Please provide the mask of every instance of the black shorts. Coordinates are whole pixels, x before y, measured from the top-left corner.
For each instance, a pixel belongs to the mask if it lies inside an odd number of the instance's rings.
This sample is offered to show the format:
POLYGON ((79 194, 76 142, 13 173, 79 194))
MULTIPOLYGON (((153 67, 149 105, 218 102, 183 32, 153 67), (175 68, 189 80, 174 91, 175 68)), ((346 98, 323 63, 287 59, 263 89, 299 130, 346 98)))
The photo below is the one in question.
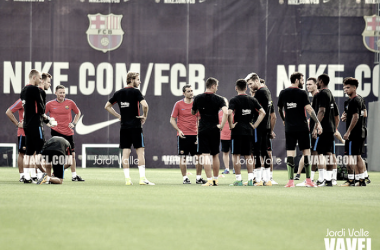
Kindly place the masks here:
POLYGON ((136 149, 145 147, 143 133, 142 128, 133 128, 125 129, 121 128, 120 131, 120 141, 119 148, 123 149, 126 148, 130 149, 132 145, 136 149))
POLYGON ((216 128, 210 131, 199 133, 198 138, 198 146, 197 151, 201 154, 208 154, 215 155, 219 154, 220 134, 220 129, 216 128))
POLYGON ((57 160, 52 160, 56 157, 64 157, 64 155, 57 151, 47 150, 41 152, 42 155, 45 159, 47 164, 52 164, 52 168, 54 173, 54 177, 61 178, 59 179, 64 179, 64 164, 60 164, 60 163, 64 163, 57 160))
POLYGON ((26 140, 25 136, 22 136, 22 135, 18 137, 18 152, 21 153, 25 154, 26 152, 26 140))
POLYGON ((177 136, 177 151, 178 155, 185 155, 185 156, 189 154, 192 156, 193 156, 197 154, 197 136, 195 135, 185 135, 185 138, 180 138, 182 137, 177 136))
POLYGON ((363 152, 363 147, 365 140, 365 138, 355 138, 351 140, 346 140, 345 143, 345 155, 361 155, 363 152))
POLYGON ((269 135, 267 131, 267 130, 262 131, 260 130, 254 129, 254 134, 251 140, 252 142, 253 151, 254 155, 258 155, 265 156, 267 155, 268 146, 267 146, 269 135))
POLYGON ((221 140, 221 151, 226 153, 230 152, 231 148, 231 140, 221 140))
POLYGON ((231 138, 231 154, 244 155, 244 156, 251 155, 252 153, 252 147, 251 143, 252 139, 252 136, 248 135, 232 135, 231 138))
POLYGON ((287 132, 285 133, 286 143, 286 150, 295 150, 297 142, 298 142, 298 146, 300 151, 311 148, 311 143, 309 131, 301 131, 299 132, 287 132))
POLYGON ((45 142, 44 134, 42 126, 37 128, 32 128, 24 129, 25 135, 26 155, 32 156, 35 152, 38 154, 40 153, 42 149, 45 142))
POLYGON ((64 135, 52 129, 51 130, 51 134, 52 138, 54 136, 58 136, 62 137, 67 140, 70 144, 71 148, 71 152, 75 152, 75 144, 73 140, 73 135, 68 135, 70 136, 64 135))
POLYGON ((312 143, 313 148, 311 149, 318 152, 318 154, 325 154, 328 152, 332 153, 334 150, 334 133, 332 132, 324 132, 320 135, 315 140, 314 146, 312 143))

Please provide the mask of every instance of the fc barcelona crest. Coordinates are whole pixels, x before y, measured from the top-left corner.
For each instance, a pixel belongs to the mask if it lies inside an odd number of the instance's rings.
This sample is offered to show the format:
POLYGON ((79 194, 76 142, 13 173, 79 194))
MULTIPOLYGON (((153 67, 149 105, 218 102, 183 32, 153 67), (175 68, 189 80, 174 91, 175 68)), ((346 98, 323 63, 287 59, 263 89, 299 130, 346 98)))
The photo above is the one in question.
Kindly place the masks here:
POLYGON ((364 16, 364 19, 366 23, 365 29, 362 34, 363 38, 363 42, 366 48, 371 51, 374 52, 380 52, 380 38, 379 40, 380 34, 380 16, 374 15, 372 16, 364 16))
POLYGON ((117 49, 121 45, 123 38, 124 33, 121 27, 121 23, 122 15, 115 15, 113 14, 106 15, 98 14, 88 14, 89 22, 89 27, 86 32, 89 45, 96 50, 99 50, 105 52, 117 49))

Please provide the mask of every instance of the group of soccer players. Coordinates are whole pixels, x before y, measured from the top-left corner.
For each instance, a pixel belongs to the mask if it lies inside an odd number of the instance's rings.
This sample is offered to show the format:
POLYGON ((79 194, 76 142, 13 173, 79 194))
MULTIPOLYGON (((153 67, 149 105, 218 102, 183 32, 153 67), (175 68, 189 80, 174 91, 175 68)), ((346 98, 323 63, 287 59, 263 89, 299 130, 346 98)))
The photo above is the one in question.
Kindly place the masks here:
MULTIPOLYGON (((196 157, 193 162, 196 166, 196 183, 205 186, 217 186, 220 166, 219 158, 220 146, 222 147, 224 164, 228 165, 230 151, 236 180, 230 186, 271 186, 276 183, 273 179, 272 140, 275 136, 276 115, 270 92, 265 83, 256 73, 250 73, 246 78, 237 80, 235 84, 237 95, 229 100, 216 94, 220 81, 211 77, 207 79, 205 92, 194 97, 192 88, 189 84, 183 87, 184 98, 175 103, 169 122, 177 132, 177 152, 180 158, 179 165, 183 178, 183 184, 191 184, 187 171, 187 155, 196 157), (246 163, 248 174, 247 182, 243 182, 241 172, 241 163, 246 163), (207 181, 202 178, 202 164, 207 177, 207 181), (251 95, 247 95, 247 89, 251 95)), ((345 143, 345 154, 349 158, 348 171, 348 180, 340 186, 363 186, 370 182, 363 159, 361 158, 362 150, 367 133, 365 123, 367 113, 363 98, 355 94, 359 82, 350 76, 344 80, 344 91, 349 97, 344 106, 344 113, 339 118, 339 111, 332 93, 328 88, 329 78, 325 73, 316 78, 311 77, 307 79, 307 89, 313 96, 311 105, 308 93, 303 90, 304 82, 303 74, 296 72, 290 76, 291 86, 281 91, 278 101, 278 112, 285 127, 285 133, 287 156, 288 182, 285 187, 295 187, 294 180, 300 178, 300 171, 294 179, 295 150, 297 144, 303 156, 299 164, 306 169, 306 181, 297 185, 311 187, 336 185, 336 161, 334 135, 345 143), (342 138, 337 129, 340 119, 346 122, 346 132, 342 138), (313 181, 317 166, 319 171, 319 181, 313 181), (306 112, 311 116, 308 123, 306 112)), ((37 156, 72 155, 70 163, 73 181, 84 181, 81 177, 76 175, 73 130, 81 112, 73 101, 65 98, 65 87, 61 85, 56 87, 56 99, 46 103, 46 90, 50 88, 51 75, 32 70, 29 76, 29 84, 23 89, 19 100, 5 112, 18 129, 20 182, 31 183, 37 181, 35 168, 30 161, 37 156), (45 143, 42 121, 51 127, 52 139, 45 143), (12 114, 19 110, 19 122, 12 114), (71 110, 76 114, 72 122, 71 110)), ((123 151, 122 156, 123 169, 127 185, 133 185, 129 172, 129 158, 132 146, 136 149, 140 178, 139 185, 155 185, 145 177, 144 137, 142 128, 148 116, 149 105, 139 90, 140 80, 139 73, 129 72, 127 76, 127 86, 115 92, 111 99, 105 104, 105 110, 121 120, 120 137, 120 147, 123 151), (118 103, 120 115, 112 106, 118 103), (140 114, 140 104, 143 112, 140 114)), ((39 164, 35 164, 43 173, 38 183, 63 183, 64 165, 53 166, 54 177, 39 164)), ((229 173, 228 168, 223 173, 229 173)))
POLYGON ((57 85, 55 94, 57 98, 46 103, 46 90, 50 89, 52 76, 48 73, 41 73, 33 68, 29 75, 29 84, 24 87, 18 100, 5 112, 13 124, 17 126, 18 146, 19 155, 18 158, 18 164, 20 176, 20 182, 28 183, 41 183, 62 184, 64 177, 64 169, 70 167, 72 172, 72 181, 85 181, 81 177, 76 174, 76 169, 74 147, 73 130, 80 116, 80 112, 74 101, 65 98, 65 87, 61 85, 57 85), (51 127, 51 139, 45 142, 43 123, 46 123, 48 127, 51 127), (66 162, 71 164, 65 164, 60 161, 53 162, 51 161, 54 156, 65 156, 69 155, 70 160, 66 162), (13 114, 18 111, 19 115, 19 120, 13 114), (72 110, 76 114, 72 122, 72 110), (42 161, 50 156, 50 161, 42 161))

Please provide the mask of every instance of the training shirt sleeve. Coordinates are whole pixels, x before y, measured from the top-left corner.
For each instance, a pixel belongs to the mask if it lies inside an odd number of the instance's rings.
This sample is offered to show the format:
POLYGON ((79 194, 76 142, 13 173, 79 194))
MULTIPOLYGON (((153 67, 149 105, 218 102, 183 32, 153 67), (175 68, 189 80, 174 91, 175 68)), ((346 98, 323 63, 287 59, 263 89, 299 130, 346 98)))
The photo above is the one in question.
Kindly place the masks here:
POLYGON ((270 111, 271 114, 275 112, 274 108, 274 104, 272 100, 271 102, 271 106, 270 111))
POLYGON ((262 107, 258 101, 254 96, 252 99, 254 108, 257 110, 257 111, 261 109, 262 107))
POLYGON ((329 103, 329 99, 327 93, 325 91, 321 91, 319 94, 318 99, 318 107, 322 107, 324 108, 328 107, 329 103))
POLYGON ((80 110, 79 109, 74 101, 71 101, 70 103, 71 105, 71 109, 75 112, 73 113, 78 114, 80 110))
POLYGON ((227 109, 234 111, 236 107, 236 105, 235 98, 232 98, 229 102, 229 108, 227 109))
POLYGON ((22 103, 21 99, 18 99, 10 108, 9 106, 9 111, 10 109, 12 113, 14 113, 20 110, 21 109, 23 109, 22 103))
POLYGON ((339 116, 339 110, 337 106, 336 102, 334 102, 334 116, 339 116))
POLYGON ((171 117, 176 118, 178 117, 179 113, 179 107, 178 102, 176 102, 173 108, 172 112, 171 117))
POLYGON ((116 102, 117 104, 118 97, 117 99, 118 94, 118 90, 117 92, 115 92, 113 96, 112 96, 110 100, 109 98, 109 101, 113 106, 116 102))
POLYGON ((303 106, 310 105, 310 101, 307 93, 305 92, 307 91, 301 91, 303 92, 301 97, 301 101, 303 106))
POLYGON ((140 90, 139 89, 135 89, 135 90, 137 93, 137 99, 140 103, 143 99, 144 101, 144 98, 140 90))
POLYGON ((282 90, 279 95, 277 106, 281 108, 283 107, 283 94, 284 94, 282 90))

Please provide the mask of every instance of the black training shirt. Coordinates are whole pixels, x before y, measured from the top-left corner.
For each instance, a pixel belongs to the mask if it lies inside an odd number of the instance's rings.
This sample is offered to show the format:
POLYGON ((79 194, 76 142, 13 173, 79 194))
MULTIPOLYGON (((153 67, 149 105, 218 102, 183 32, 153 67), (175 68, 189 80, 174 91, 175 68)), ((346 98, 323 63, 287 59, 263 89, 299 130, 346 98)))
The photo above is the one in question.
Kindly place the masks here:
POLYGON ((210 92, 206 92, 195 96, 193 103, 192 110, 195 112, 199 111, 201 119, 200 119, 198 131, 199 133, 206 132, 216 128, 219 123, 219 118, 218 114, 220 109, 226 105, 225 100, 220 96, 216 94, 210 92))
POLYGON ((265 116, 262 121, 259 125, 257 129, 261 131, 264 130, 270 129, 270 119, 269 119, 272 103, 271 94, 268 88, 266 87, 260 87, 256 92, 254 97, 256 98, 259 103, 266 113, 265 116))
POLYGON ((248 96, 245 94, 241 94, 243 95, 238 95, 232 98, 229 103, 229 109, 233 111, 234 113, 233 123, 237 123, 235 127, 231 131, 231 135, 253 135, 253 130, 250 124, 253 119, 253 115, 256 110, 260 110, 262 107, 257 100, 253 97, 248 96))
POLYGON ((323 132, 335 132, 335 128, 334 107, 335 100, 330 90, 326 88, 321 90, 320 89, 318 100, 318 112, 321 107, 325 108, 325 112, 324 116, 321 122, 320 120, 322 126, 323 132))
POLYGON ((140 103, 144 98, 141 93, 139 89, 132 87, 126 87, 116 92, 109 101, 113 105, 117 102, 120 110, 121 120, 121 129, 138 128, 142 128, 141 120, 136 116, 140 116, 140 103))
POLYGON ((285 111, 285 132, 292 132, 309 131, 308 125, 306 117, 306 113, 305 106, 310 104, 307 92, 296 87, 290 87, 281 91, 279 97, 277 106, 281 108, 285 111))
POLYGON ((24 112, 23 129, 30 129, 37 128, 41 126, 42 126, 41 121, 41 117, 44 113, 45 109, 45 104, 41 96, 40 89, 39 87, 32 85, 26 85, 22 90, 20 96, 20 100, 21 98, 24 110, 24 112))
POLYGON ((364 138, 365 136, 365 128, 363 128, 363 114, 362 112, 364 107, 363 104, 362 98, 358 96, 356 96, 351 99, 346 100, 344 104, 346 115, 346 132, 349 127, 351 123, 354 114, 358 114, 359 115, 359 119, 356 124, 354 128, 352 130, 349 137, 349 140, 364 138))
POLYGON ((72 150, 70 144, 67 140, 62 137, 56 136, 54 136, 46 142, 43 147, 41 152, 42 152, 43 155, 45 151, 53 151, 57 152, 57 155, 70 155, 72 150))
MULTIPOLYGON (((312 100, 311 105, 317 115, 318 111, 318 98, 319 92, 318 92, 313 96, 312 100)), ((311 117, 310 119, 310 123, 309 130, 310 128, 310 133, 312 133, 315 126, 315 122, 311 117)))

